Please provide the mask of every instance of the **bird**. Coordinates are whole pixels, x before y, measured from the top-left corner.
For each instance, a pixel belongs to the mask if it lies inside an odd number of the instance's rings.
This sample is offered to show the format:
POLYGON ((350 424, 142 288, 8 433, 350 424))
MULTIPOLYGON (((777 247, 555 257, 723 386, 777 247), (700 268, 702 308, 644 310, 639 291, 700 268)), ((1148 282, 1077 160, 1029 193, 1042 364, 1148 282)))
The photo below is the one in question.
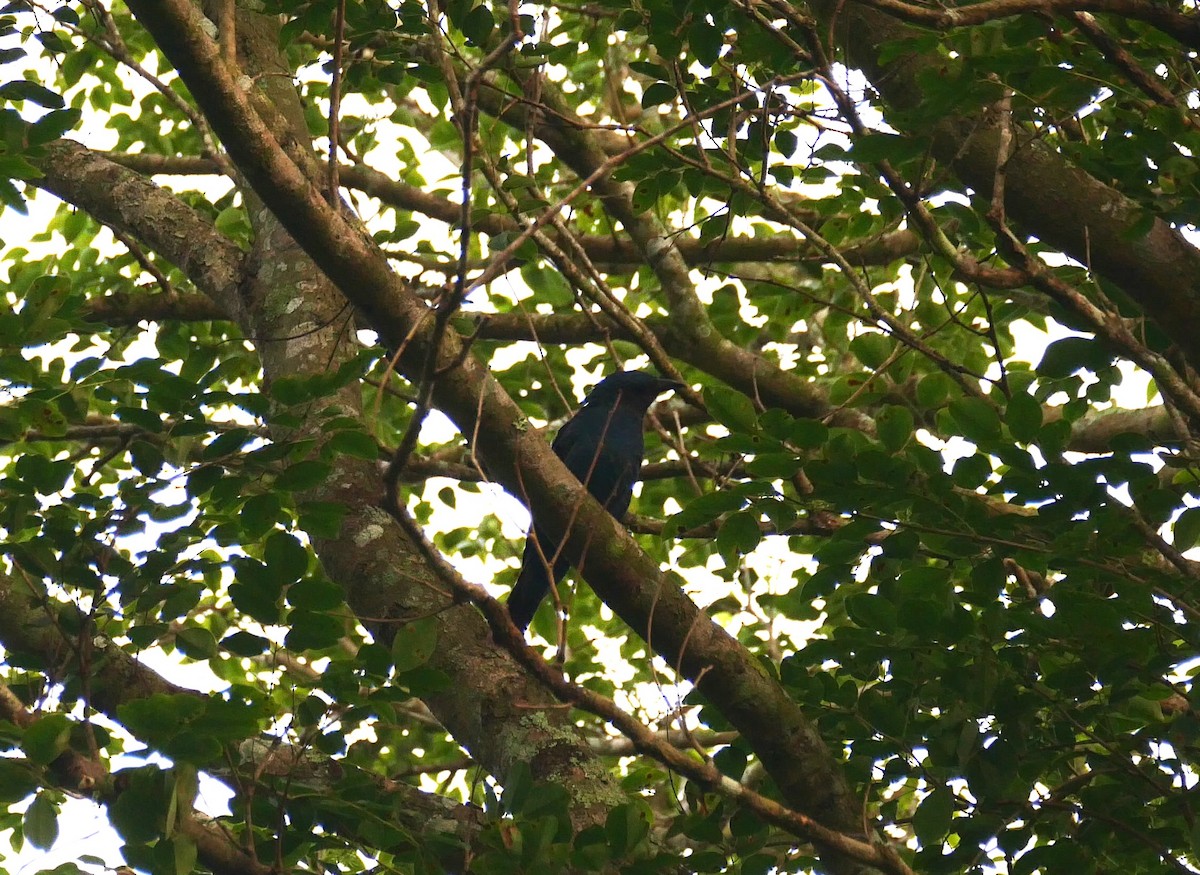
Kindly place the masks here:
MULTIPOLYGON (((682 383, 639 371, 621 371, 606 377, 586 396, 579 410, 562 426, 551 445, 553 451, 615 519, 622 521, 631 501, 633 485, 639 477, 644 454, 643 420, 649 407, 660 394, 682 388, 682 383)), ((553 583, 560 581, 572 563, 562 555, 562 542, 551 537, 540 524, 535 510, 523 555, 521 571, 507 601, 510 618, 524 632, 553 583)))

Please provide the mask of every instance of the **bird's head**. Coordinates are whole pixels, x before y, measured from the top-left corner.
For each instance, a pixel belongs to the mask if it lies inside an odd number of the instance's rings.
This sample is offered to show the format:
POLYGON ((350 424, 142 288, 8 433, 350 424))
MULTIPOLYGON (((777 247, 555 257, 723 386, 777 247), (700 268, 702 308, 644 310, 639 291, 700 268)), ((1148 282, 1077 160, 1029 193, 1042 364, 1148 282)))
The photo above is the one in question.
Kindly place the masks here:
POLYGON ((663 378, 640 371, 624 371, 615 373, 607 377, 594 387, 585 400, 585 404, 619 404, 641 407, 644 412, 660 394, 682 388, 683 384, 677 381, 663 378))

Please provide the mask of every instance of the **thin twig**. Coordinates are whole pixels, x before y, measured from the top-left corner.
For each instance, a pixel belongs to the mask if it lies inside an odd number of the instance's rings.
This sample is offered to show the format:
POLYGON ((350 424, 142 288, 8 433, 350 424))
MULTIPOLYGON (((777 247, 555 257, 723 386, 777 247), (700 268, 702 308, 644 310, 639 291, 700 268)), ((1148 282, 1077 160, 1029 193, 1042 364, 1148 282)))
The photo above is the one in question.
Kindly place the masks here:
POLYGON ((329 147, 327 166, 327 200, 334 209, 340 209, 339 184, 339 163, 337 155, 339 144, 342 71, 345 31, 346 0, 338 0, 335 8, 334 35, 332 54, 332 73, 330 89, 330 100, 328 124, 329 147))

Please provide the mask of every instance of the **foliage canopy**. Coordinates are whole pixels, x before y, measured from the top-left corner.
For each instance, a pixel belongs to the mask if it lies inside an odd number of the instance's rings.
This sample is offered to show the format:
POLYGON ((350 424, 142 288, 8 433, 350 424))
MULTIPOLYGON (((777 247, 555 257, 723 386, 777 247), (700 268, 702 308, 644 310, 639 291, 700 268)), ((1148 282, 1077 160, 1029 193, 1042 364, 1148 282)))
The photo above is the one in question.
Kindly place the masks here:
POLYGON ((0 200, 4 200, 6 308, 0 315, 0 799, 13 843, 50 847, 68 794, 102 802, 132 867, 158 875, 309 870, 424 872, 1191 872, 1200 868, 1194 802, 1197 717, 1189 702, 1198 647, 1200 507, 1200 254, 1188 238, 1200 210, 1196 6, 1139 0, 987 0, 965 5, 886 0, 602 0, 584 5, 297 0, 17 0, 0 11, 0 200), (552 456, 542 425, 559 423, 600 375, 625 366, 659 370, 690 387, 652 410, 644 482, 627 528, 615 524, 552 456), (556 521, 588 584, 559 592, 569 619, 544 606, 527 649, 495 599, 515 579, 519 523, 501 488, 556 521), (189 690, 142 658, 155 651, 210 669, 216 692, 189 690), (232 810, 216 817, 193 807, 201 774, 228 787, 232 810), (1032 328, 1052 333, 1044 354, 1028 355, 1032 328))

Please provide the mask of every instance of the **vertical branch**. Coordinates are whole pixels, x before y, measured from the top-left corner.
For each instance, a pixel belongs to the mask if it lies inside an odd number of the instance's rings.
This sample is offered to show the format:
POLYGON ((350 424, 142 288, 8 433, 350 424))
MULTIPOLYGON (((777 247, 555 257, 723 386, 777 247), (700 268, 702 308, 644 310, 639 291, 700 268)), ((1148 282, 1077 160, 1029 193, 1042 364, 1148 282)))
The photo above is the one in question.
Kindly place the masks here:
POLYGON ((215 3, 212 11, 218 31, 218 39, 221 51, 223 61, 232 68, 237 62, 236 19, 236 0, 220 0, 215 3))
MULTIPOLYGON (((994 104, 993 110, 998 116, 999 139, 994 173, 989 217, 996 221, 1003 223, 1006 215, 1004 202, 1007 165, 1013 154, 1014 142, 1012 111, 1013 90, 1005 86, 1002 98, 994 104)), ((999 78, 993 75, 988 77, 999 84, 999 78)))
POLYGON ((338 191, 340 187, 338 162, 340 101, 345 25, 346 0, 338 0, 335 11, 334 32, 334 41, 332 57, 333 68, 332 72, 328 128, 329 132, 329 151, 327 169, 327 200, 337 210, 339 201, 338 191))

